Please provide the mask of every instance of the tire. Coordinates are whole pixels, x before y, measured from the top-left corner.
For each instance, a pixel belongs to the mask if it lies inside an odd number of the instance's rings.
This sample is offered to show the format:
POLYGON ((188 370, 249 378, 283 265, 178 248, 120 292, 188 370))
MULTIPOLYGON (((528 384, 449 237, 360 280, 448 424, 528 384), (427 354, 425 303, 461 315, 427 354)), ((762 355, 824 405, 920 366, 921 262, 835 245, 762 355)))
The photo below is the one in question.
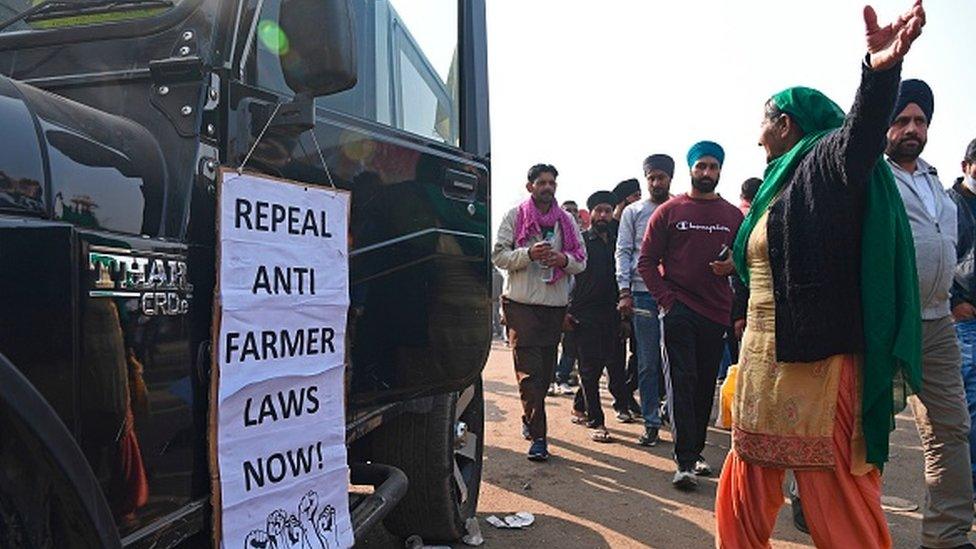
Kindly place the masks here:
POLYGON ((409 484, 407 493, 398 505, 384 520, 385 527, 396 536, 420 535, 425 541, 455 541, 466 535, 465 521, 476 513, 481 480, 484 436, 484 404, 481 380, 461 392, 429 397, 429 405, 424 412, 406 412, 371 433, 373 461, 399 467, 408 476, 409 484))
POLYGON ((67 483, 61 481, 60 474, 39 443, 5 407, 0 404, 0 547, 24 549, 53 548, 98 547, 101 543, 91 524, 84 520, 85 514, 78 496, 67 483))

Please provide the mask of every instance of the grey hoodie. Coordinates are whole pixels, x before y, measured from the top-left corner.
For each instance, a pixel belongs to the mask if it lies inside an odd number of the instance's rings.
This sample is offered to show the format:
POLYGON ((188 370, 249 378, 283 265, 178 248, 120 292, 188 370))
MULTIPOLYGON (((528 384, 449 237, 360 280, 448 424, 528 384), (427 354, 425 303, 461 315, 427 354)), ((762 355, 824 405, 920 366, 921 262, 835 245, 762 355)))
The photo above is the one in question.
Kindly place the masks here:
POLYGON ((892 170, 907 213, 914 239, 922 312, 922 320, 935 320, 950 315, 950 293, 957 261, 958 222, 956 206, 941 185, 936 170, 919 157, 915 173, 911 174, 901 168, 889 158, 888 162, 892 170), (931 215, 924 204, 921 193, 915 185, 927 185, 934 196, 935 206, 935 216, 931 215))
POLYGON ((615 258, 618 289, 629 289, 635 292, 647 292, 648 290, 643 280, 637 271, 637 264, 643 239, 651 216, 659 205, 649 198, 628 205, 623 211, 620 222, 616 242, 615 258))

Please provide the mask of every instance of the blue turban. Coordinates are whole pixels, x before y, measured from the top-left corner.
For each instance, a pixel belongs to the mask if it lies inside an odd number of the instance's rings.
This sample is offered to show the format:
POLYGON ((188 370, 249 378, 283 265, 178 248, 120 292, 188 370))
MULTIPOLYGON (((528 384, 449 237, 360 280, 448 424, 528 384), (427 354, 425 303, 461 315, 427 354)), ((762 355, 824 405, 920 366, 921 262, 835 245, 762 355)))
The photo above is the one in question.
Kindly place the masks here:
POLYGON ((711 156, 717 159, 720 166, 724 163, 724 158, 725 154, 723 148, 717 143, 710 141, 700 141, 692 146, 687 153, 687 162, 690 169, 697 160, 704 156, 711 156))
POLYGON ((910 79, 901 82, 895 106, 891 118, 891 122, 911 103, 916 103, 925 115, 928 123, 931 124, 932 117, 934 110, 934 98, 932 90, 924 81, 916 79, 910 79))

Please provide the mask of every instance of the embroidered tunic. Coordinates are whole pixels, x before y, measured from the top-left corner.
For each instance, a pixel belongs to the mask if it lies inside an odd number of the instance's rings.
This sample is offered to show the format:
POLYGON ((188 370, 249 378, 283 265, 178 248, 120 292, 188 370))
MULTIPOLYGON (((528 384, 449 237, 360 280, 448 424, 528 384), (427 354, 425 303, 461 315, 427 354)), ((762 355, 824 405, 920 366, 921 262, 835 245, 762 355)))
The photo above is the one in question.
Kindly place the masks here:
POLYGON ((851 468, 853 474, 863 474, 873 468, 865 462, 865 449, 860 420, 860 357, 855 355, 835 355, 813 363, 785 363, 776 361, 775 328, 775 309, 772 274, 768 257, 767 214, 758 221, 750 237, 746 253, 750 276, 750 294, 747 316, 747 326, 742 343, 733 409, 733 448, 743 460, 763 466, 796 469, 832 469, 835 462, 832 439, 841 371, 845 361, 854 361, 858 371, 856 392, 858 404, 856 428, 851 443, 853 457, 851 468))

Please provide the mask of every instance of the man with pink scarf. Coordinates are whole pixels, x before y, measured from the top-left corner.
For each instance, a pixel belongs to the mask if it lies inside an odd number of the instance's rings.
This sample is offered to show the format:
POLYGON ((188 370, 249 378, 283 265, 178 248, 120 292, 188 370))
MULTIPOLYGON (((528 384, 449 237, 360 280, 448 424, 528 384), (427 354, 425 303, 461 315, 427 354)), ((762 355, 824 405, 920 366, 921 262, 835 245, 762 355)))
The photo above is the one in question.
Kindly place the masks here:
POLYGON ((527 457, 535 462, 548 460, 547 429, 545 406, 546 391, 554 374, 557 352, 570 291, 571 275, 581 273, 586 267, 586 255, 580 231, 572 217, 558 206, 555 200, 557 169, 550 164, 538 164, 529 168, 526 188, 531 196, 505 214, 498 229, 492 253, 492 260, 495 266, 508 272, 502 296, 502 307, 509 338, 523 409, 522 424, 524 437, 531 442, 527 457))

